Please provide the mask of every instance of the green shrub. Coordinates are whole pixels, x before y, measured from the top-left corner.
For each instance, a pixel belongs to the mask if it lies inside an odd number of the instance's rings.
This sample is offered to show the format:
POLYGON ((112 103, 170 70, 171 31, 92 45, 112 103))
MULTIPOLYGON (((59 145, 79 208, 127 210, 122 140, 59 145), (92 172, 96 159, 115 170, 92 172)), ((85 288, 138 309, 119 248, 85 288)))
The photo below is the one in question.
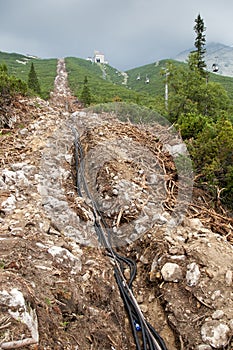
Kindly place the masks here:
POLYGON ((151 123, 156 122, 162 125, 168 124, 167 123, 166 119, 162 117, 159 113, 146 107, 140 106, 134 103, 118 102, 112 102, 110 103, 100 104, 93 106, 88 109, 96 113, 113 113, 120 120, 124 122, 129 121, 136 124, 139 123, 151 123))
POLYGON ((177 127, 180 131, 182 135, 183 139, 197 138, 198 133, 202 131, 208 121, 207 117, 201 114, 192 113, 188 113, 186 114, 181 114, 178 119, 176 125, 177 127))
POLYGON ((208 188, 215 196, 216 192, 216 189, 224 189, 222 192, 222 200, 229 208, 233 209, 233 147, 232 149, 233 141, 233 126, 230 120, 229 120, 224 117, 219 119, 216 123, 208 124, 204 127, 203 131, 198 134, 197 138, 188 144, 188 148, 191 156, 194 161, 194 166, 202 182, 208 183, 208 188))
POLYGON ((9 75, 6 67, 4 64, 0 66, 0 91, 1 97, 12 97, 17 94, 20 94, 25 95, 27 92, 27 84, 20 79, 19 79, 12 75, 9 75))

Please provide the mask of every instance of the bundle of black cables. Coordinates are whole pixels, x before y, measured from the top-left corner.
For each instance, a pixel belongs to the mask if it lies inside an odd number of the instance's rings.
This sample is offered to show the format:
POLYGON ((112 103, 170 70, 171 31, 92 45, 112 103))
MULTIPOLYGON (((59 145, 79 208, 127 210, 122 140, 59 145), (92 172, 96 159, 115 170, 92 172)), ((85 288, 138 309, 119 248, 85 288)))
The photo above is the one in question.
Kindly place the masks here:
POLYGON ((74 136, 76 179, 76 185, 78 196, 83 197, 82 188, 83 188, 86 196, 91 200, 93 208, 93 212, 95 220, 94 225, 97 236, 100 243, 106 250, 108 256, 114 260, 114 270, 115 278, 129 318, 136 347, 137 350, 167 350, 165 343, 156 330, 146 321, 138 304, 133 294, 132 285, 136 275, 136 263, 132 259, 121 256, 113 249, 111 242, 111 236, 110 231, 104 219, 90 193, 85 179, 84 168, 84 156, 81 144, 76 130, 72 128, 74 136), (130 276, 128 281, 124 275, 124 271, 126 267, 130 269, 130 276))

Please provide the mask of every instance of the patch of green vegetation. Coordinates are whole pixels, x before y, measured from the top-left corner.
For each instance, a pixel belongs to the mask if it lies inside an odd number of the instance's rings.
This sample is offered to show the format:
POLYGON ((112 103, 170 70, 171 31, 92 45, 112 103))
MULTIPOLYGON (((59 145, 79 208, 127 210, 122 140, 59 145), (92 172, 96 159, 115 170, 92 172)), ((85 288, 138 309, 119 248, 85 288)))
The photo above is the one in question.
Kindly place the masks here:
POLYGON ((102 70, 103 69, 106 75, 102 77, 105 79, 115 84, 122 85, 124 85, 125 78, 124 77, 124 72, 121 72, 121 71, 114 68, 109 65, 105 65, 107 64, 101 66, 103 66, 102 70))
POLYGON ((111 103, 99 104, 86 109, 87 111, 90 110, 96 113, 108 113, 113 112, 118 119, 124 122, 130 121, 130 122, 135 124, 144 123, 142 124, 148 123, 152 123, 156 122, 162 125, 166 125, 166 119, 161 116, 160 114, 155 111, 145 107, 133 103, 119 102, 113 102, 111 103))
POLYGON ((66 329, 68 327, 69 323, 68 321, 64 321, 60 323, 61 326, 66 329))
POLYGON ((21 94, 25 95, 27 92, 27 84, 13 75, 9 74, 7 66, 4 64, 0 64, 0 101, 1 103, 5 102, 11 98, 13 96, 20 93, 21 94))
POLYGON ((129 70, 126 72, 128 75, 128 81, 127 86, 133 90, 140 92, 146 93, 152 96, 164 96, 165 88, 165 74, 162 74, 163 70, 165 72, 167 64, 171 62, 176 65, 182 65, 184 64, 177 61, 171 60, 162 60, 156 62, 129 70), (146 80, 149 79, 149 81, 146 80))
POLYGON ((21 124, 18 124, 18 128, 21 129, 25 128, 25 125, 23 123, 19 123, 21 124))
POLYGON ((127 71, 128 76, 128 80, 127 84, 129 88, 139 92, 145 92, 153 96, 160 95, 164 95, 164 79, 161 74, 161 70, 166 67, 166 61, 160 61, 154 63, 135 68, 127 71), (146 80, 149 79, 149 81, 146 80))
MULTIPOLYGON (((128 77, 128 81, 127 86, 135 91, 141 92, 145 92, 152 96, 164 96, 165 90, 165 75, 161 74, 166 68, 170 64, 178 68, 185 68, 189 64, 173 60, 161 60, 161 61, 135 68, 127 71, 128 77), (150 81, 148 85, 145 82, 147 76, 150 81), (140 77, 140 79, 136 78, 140 77)), ((233 78, 216 74, 210 72, 208 81, 218 83, 225 89, 231 99, 233 99, 233 78)))
POLYGON ((51 301, 47 296, 45 299, 45 303, 49 306, 51 306, 52 302, 51 301))
POLYGON ((218 83, 223 86, 223 88, 227 91, 228 95, 232 100, 233 98, 233 79, 232 77, 222 76, 217 74, 211 73, 209 75, 209 81, 212 82, 218 83))
POLYGON ((45 99, 48 99, 52 90, 53 92, 54 84, 54 80, 56 76, 57 59, 44 59, 34 58, 27 56, 19 54, 13 53, 8 53, 0 52, 0 64, 6 63, 9 74, 13 75, 18 78, 27 83, 28 81, 28 77, 31 65, 32 62, 35 68, 39 83, 40 83, 41 92, 40 96, 45 99))
POLYGON ((226 205, 232 211, 233 193, 233 168, 232 164, 233 160, 232 154, 233 134, 232 114, 233 108, 232 102, 222 84, 207 80, 198 66, 197 56, 194 54, 189 56, 188 65, 178 67, 171 64, 167 67, 170 73, 168 80, 169 98, 167 108, 167 117, 179 130, 187 145, 188 150, 192 160, 194 169, 198 177, 198 184, 211 194, 216 206, 217 193, 221 193, 221 203, 226 205))
POLYGON ((148 106, 155 106, 155 99, 146 93, 139 93, 123 86, 112 82, 114 75, 117 75, 117 79, 122 82, 123 78, 119 79, 120 78, 114 69, 109 66, 105 65, 106 69, 106 76, 103 75, 103 71, 100 64, 93 63, 89 61, 82 59, 71 57, 65 59, 68 75, 68 79, 70 87, 73 93, 80 99, 83 88, 83 83, 86 76, 88 81, 88 86, 90 90, 91 96, 91 103, 93 104, 106 103, 111 102, 117 99, 126 102, 132 102, 148 106))

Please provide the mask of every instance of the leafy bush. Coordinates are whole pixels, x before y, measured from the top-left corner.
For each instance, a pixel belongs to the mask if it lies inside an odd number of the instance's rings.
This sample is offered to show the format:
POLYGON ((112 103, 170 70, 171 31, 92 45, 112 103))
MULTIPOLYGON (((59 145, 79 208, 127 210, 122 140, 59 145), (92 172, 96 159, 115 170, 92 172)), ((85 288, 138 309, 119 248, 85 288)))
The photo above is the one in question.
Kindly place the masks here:
POLYGON ((14 53, 8 53, 0 52, 0 64, 5 62, 7 64, 8 70, 9 75, 13 75, 19 79, 26 83, 28 82, 28 77, 31 66, 31 63, 33 63, 35 68, 40 85, 41 92, 40 95, 43 99, 47 99, 50 97, 50 93, 54 88, 54 82, 56 75, 57 63, 57 59, 44 59, 34 58, 14 53))
POLYGON ((90 105, 91 101, 91 96, 88 84, 88 80, 85 76, 84 83, 81 96, 81 102, 83 103, 84 107, 86 107, 90 105))
POLYGON ((2 98, 7 97, 12 97, 17 94, 20 94, 25 95, 27 92, 27 84, 20 79, 19 79, 12 75, 9 75, 7 69, 6 64, 5 66, 4 64, 0 66, 0 93, 2 98))
POLYGON ((201 177, 201 182, 207 182, 209 190, 215 195, 217 189, 224 189, 222 192, 222 201, 232 209, 233 209, 233 147, 232 149, 233 141, 233 125, 229 120, 224 117, 219 119, 216 123, 206 124, 203 131, 199 132, 197 138, 188 144, 188 148, 191 155, 194 160, 194 166, 197 172, 201 177))
POLYGON ((209 119, 205 116, 201 114, 192 113, 188 113, 186 114, 181 114, 178 119, 176 125, 177 127, 180 131, 182 135, 183 139, 185 139, 196 138, 199 133, 200 132, 201 132, 207 123, 209 119))
POLYGON ((130 121, 130 122, 135 124, 142 123, 152 123, 156 122, 162 125, 167 125, 167 121, 160 114, 155 111, 150 109, 133 103, 119 102, 113 102, 111 103, 99 104, 91 107, 86 110, 90 110, 96 113, 112 113, 120 120, 124 122, 130 121))

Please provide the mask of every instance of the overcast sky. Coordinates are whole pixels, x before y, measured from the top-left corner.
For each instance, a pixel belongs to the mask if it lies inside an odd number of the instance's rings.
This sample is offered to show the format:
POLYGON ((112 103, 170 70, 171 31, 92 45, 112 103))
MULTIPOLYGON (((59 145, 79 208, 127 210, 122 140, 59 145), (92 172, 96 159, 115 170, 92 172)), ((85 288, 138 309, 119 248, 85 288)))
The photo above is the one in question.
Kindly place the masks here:
POLYGON ((219 42, 230 46, 233 45, 233 0, 227 0, 131 0, 0 0, 0 51, 13 52, 36 55, 42 58, 57 58, 71 56, 86 58, 93 55, 95 49, 103 52, 110 65, 119 69, 124 70, 144 65, 165 58, 173 58, 180 52, 193 46, 195 35, 193 28, 195 24, 195 19, 199 12, 204 21, 206 28, 206 42, 219 42))

